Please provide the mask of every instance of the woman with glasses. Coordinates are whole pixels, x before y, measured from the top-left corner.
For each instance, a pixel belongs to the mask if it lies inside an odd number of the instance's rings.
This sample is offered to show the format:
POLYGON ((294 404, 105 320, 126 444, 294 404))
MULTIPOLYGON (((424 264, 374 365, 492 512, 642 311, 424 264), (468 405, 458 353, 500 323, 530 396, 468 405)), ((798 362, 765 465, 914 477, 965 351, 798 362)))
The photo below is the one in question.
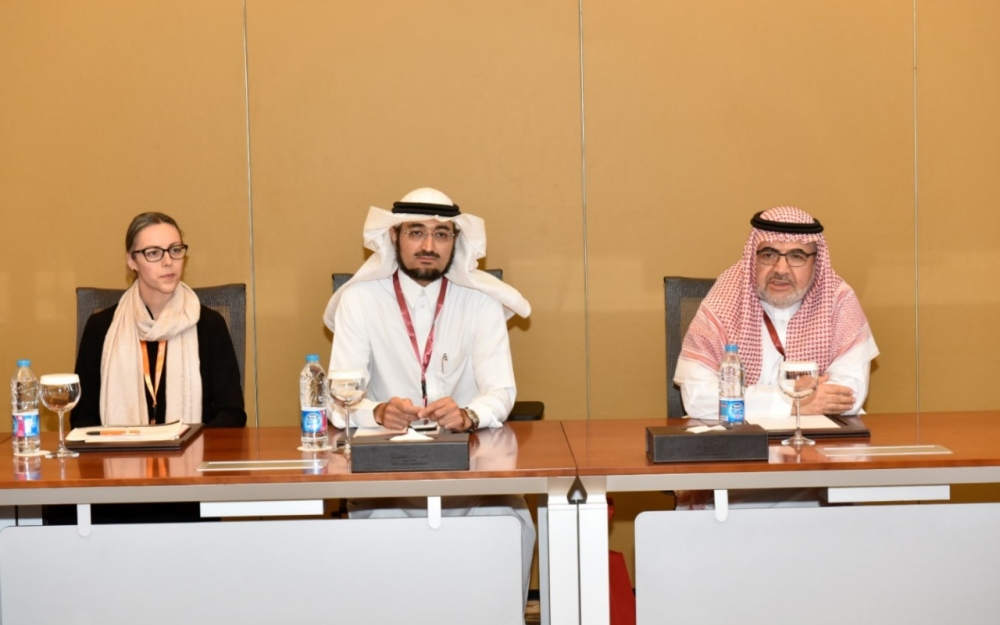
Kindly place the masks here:
POLYGON ((183 243, 183 235, 174 218, 161 213, 143 213, 133 218, 126 235, 126 263, 136 279, 124 294, 117 306, 93 314, 86 323, 77 358, 76 371, 81 381, 82 399, 71 415, 71 427, 99 425, 134 425, 180 421, 205 424, 210 427, 242 427, 247 422, 238 363, 226 323, 219 313, 202 305, 193 290, 181 281, 188 246, 183 243))

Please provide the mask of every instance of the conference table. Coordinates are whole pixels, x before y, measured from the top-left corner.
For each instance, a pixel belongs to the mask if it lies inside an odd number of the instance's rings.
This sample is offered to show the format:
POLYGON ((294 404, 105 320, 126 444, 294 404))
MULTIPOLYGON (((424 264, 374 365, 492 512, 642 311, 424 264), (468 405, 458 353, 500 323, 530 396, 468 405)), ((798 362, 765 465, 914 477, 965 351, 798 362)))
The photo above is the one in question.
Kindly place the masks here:
POLYGON ((771 442, 768 461, 654 464, 645 457, 645 428, 685 423, 660 419, 563 422, 587 497, 579 512, 582 623, 607 624, 607 492, 710 490, 727 505, 708 510, 643 512, 635 522, 637 623, 798 623, 804 618, 821 623, 995 623, 1000 609, 1000 506, 995 503, 948 503, 951 485, 1000 483, 1000 412, 937 413, 868 415, 862 418, 871 431, 871 440, 829 439, 799 450, 771 442))
MULTIPOLYGON (((947 504, 953 484, 1000 483, 1000 412, 866 415, 871 440, 830 439, 800 450, 771 444, 768 461, 653 464, 645 456, 645 427, 680 423, 663 419, 518 422, 472 436, 469 471, 354 474, 343 455, 299 453, 297 428, 207 429, 181 452, 94 452, 66 461, 14 459, 8 437, 0 442, 0 535, 0 609, 4 623, 126 623, 140 615, 146 623, 271 622, 337 616, 337 622, 512 623, 521 620, 519 523, 512 517, 446 517, 436 514, 439 497, 538 493, 539 570, 544 623, 609 623, 607 492, 709 490, 731 504, 714 510, 643 512, 635 522, 638 623, 796 622, 808 609, 810 622, 994 623, 1000 583, 1000 506, 993 503, 947 504), (202 516, 224 518, 221 522, 102 525, 89 522, 93 505, 119 502, 200 502, 202 516), (330 500, 426 497, 427 518, 379 519, 330 519, 330 500), (40 526, 40 505, 75 504, 78 522, 69 526, 40 526), (777 493, 773 507, 740 507, 745 494, 777 493), (819 489, 823 504, 793 497, 804 490, 819 489), (199 470, 229 462, 241 463, 239 469, 199 470), (293 463, 293 468, 269 468, 268 463, 293 463)), ((55 449, 55 433, 43 433, 43 448, 55 449)))
MULTIPOLYGON (((557 624, 579 623, 576 508, 567 498, 577 470, 559 422, 519 422, 471 435, 469 471, 351 474, 346 457, 338 453, 311 454, 298 451, 298 428, 206 429, 181 452, 84 452, 77 459, 24 461, 13 457, 10 444, 0 445, 0 506, 6 525, 0 532, 0 606, 4 625, 45 622, 88 623, 132 623, 139 615, 144 623, 292 622, 336 616, 335 622, 465 623, 473 613, 479 623, 518 623, 523 616, 519 522, 513 517, 440 516, 440 497, 538 494, 541 589, 544 621, 557 624), (90 522, 92 505, 121 502, 200 502, 202 517, 223 517, 221 522, 99 525, 90 522), (330 519, 330 499, 427 498, 425 518, 375 519, 330 519), (74 504, 78 523, 68 526, 40 525, 40 505, 74 504)), ((55 433, 43 433, 42 448, 56 449, 55 433)))

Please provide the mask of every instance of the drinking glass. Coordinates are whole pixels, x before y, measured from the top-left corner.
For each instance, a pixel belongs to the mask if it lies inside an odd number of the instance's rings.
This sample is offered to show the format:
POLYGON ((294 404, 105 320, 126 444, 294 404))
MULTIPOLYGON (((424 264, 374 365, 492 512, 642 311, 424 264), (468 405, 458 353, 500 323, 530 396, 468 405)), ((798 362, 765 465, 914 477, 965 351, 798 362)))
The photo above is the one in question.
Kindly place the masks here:
POLYGON ((59 424, 59 446, 57 452, 47 454, 46 458, 57 458, 61 459, 78 457, 79 453, 68 450, 65 445, 64 426, 64 413, 76 406, 81 396, 81 389, 78 374, 50 374, 41 376, 39 383, 41 400, 43 404, 47 409, 57 412, 59 424))
POLYGON ((327 373, 327 381, 331 399, 346 411, 345 442, 343 451, 346 455, 351 453, 351 408, 360 402, 366 394, 366 374, 360 370, 333 370, 327 373))
POLYGON ((794 436, 782 441, 782 445, 791 445, 798 447, 814 445, 814 441, 803 436, 801 431, 800 420, 800 400, 814 393, 818 383, 819 377, 818 365, 814 362, 794 361, 783 361, 779 367, 779 388, 787 395, 794 399, 795 404, 796 428, 794 436))

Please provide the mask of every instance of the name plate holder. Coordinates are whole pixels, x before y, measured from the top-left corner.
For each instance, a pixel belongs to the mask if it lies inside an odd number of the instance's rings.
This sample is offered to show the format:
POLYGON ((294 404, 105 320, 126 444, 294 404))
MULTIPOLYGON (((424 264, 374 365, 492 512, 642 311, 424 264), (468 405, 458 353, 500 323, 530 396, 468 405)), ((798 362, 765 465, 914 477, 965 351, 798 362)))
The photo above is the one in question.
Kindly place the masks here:
POLYGON ((206 461, 199 464, 197 468, 198 472, 223 471, 258 471, 281 470, 293 470, 314 471, 325 468, 329 462, 329 458, 313 458, 311 459, 265 460, 243 461, 206 461))
POLYGON ((931 455, 950 454, 954 452, 943 446, 932 444, 925 445, 906 445, 884 446, 858 445, 832 446, 817 447, 818 451, 829 458, 848 457, 890 456, 901 455, 931 455))

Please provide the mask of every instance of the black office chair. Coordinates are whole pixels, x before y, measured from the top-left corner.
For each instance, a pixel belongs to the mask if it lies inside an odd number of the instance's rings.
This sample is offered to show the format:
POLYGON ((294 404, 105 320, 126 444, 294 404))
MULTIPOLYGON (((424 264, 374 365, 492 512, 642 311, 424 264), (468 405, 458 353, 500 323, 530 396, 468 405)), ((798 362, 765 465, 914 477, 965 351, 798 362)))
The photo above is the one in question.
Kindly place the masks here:
POLYGON ((666 331, 667 377, 667 390, 668 394, 667 417, 681 417, 686 415, 679 387, 673 381, 679 356, 687 330, 702 301, 714 284, 716 279, 676 277, 664 276, 666 331))
MULTIPOLYGON (((544 413, 544 403, 540 401, 516 401, 513 406, 507 418, 508 421, 531 421, 542 420, 544 413)), ((332 273, 332 287, 334 292, 345 284, 354 275, 351 273, 332 273)), ((488 269, 484 270, 500 280, 504 279, 502 269, 488 269)))
MULTIPOLYGON (((193 288, 202 304, 221 314, 225 320, 233 343, 240 371, 241 387, 245 389, 246 325, 246 284, 228 284, 219 286, 193 288)), ((92 314, 117 305, 125 289, 80 287, 75 290, 77 294, 77 352, 87 320, 92 314)))

